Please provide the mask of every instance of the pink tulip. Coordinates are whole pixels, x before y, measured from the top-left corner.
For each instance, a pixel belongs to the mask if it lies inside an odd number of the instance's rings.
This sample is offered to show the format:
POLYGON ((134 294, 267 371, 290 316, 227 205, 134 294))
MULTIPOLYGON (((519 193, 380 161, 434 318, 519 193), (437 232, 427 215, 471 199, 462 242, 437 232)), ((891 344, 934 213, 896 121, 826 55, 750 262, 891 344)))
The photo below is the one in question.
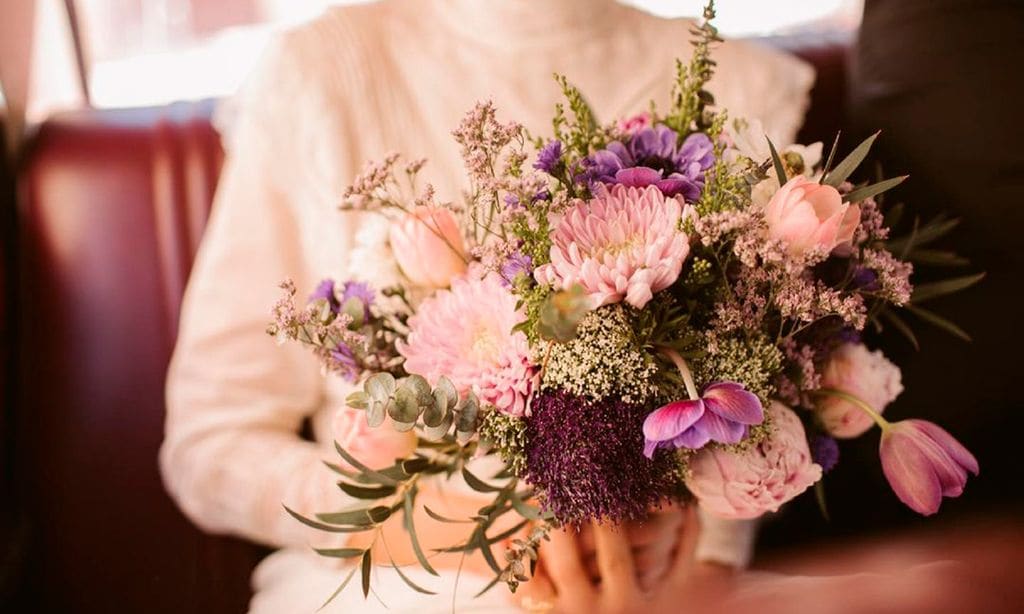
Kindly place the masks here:
POLYGON ((395 258, 402 272, 414 285, 434 289, 448 287, 453 279, 465 273, 467 266, 466 250, 458 225, 450 210, 438 207, 419 206, 412 212, 391 226, 389 240, 395 258))
POLYGON ((924 515, 932 515, 938 511, 943 497, 956 497, 962 494, 967 478, 967 471, 977 475, 979 471, 978 462, 971 453, 945 430, 930 422, 916 418, 887 424, 883 429, 880 446, 881 462, 885 476, 899 499, 912 509, 924 515))
POLYGON ((815 182, 799 174, 785 183, 771 198, 764 210, 770 238, 784 241, 790 254, 796 256, 801 255, 815 248, 821 248, 828 252, 840 247, 849 247, 859 222, 861 213, 858 205, 843 202, 840 193, 833 187, 815 182))

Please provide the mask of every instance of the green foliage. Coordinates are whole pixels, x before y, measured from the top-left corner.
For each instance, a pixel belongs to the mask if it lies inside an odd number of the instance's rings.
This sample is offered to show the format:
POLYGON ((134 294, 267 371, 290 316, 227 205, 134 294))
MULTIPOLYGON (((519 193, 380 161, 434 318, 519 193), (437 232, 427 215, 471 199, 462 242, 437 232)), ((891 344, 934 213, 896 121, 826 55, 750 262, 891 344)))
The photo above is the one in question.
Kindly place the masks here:
POLYGON ((720 340, 711 346, 703 357, 693 362, 693 370, 695 381, 700 388, 716 381, 731 381, 739 383, 759 397, 763 405, 767 405, 776 391, 775 382, 782 369, 784 357, 774 343, 762 335, 751 337, 737 337, 720 340))
POLYGON ((554 78, 561 88, 573 118, 567 117, 564 103, 557 103, 553 120, 553 133, 556 139, 561 141, 569 153, 575 154, 575 158, 582 158, 588 155, 592 146, 601 146, 606 139, 606 135, 600 126, 594 112, 578 88, 569 83, 566 77, 555 73, 554 78))
POLYGON ((450 434, 451 428, 455 425, 455 438, 460 443, 466 443, 475 432, 478 424, 479 403, 472 391, 460 399, 452 383, 443 375, 433 389, 424 378, 418 375, 410 375, 397 381, 389 372, 372 375, 364 384, 363 391, 353 392, 347 399, 348 406, 366 411, 368 424, 372 427, 381 426, 386 416, 390 417, 396 430, 407 431, 419 425, 423 427, 423 432, 429 439, 441 440, 450 434))
POLYGON ((672 105, 670 111, 662 120, 667 126, 677 131, 682 139, 693 131, 708 131, 714 123, 716 115, 707 109, 715 103, 712 95, 705 88, 713 74, 716 63, 711 58, 711 49, 714 44, 722 41, 717 29, 712 23, 715 13, 713 1, 709 1, 703 12, 703 22, 692 30, 694 51, 689 63, 685 65, 677 60, 676 80, 672 90, 672 105))
POLYGON ((590 310, 590 298, 582 286, 575 284, 569 290, 559 291, 549 294, 540 306, 536 328, 537 334, 541 339, 558 343, 567 343, 576 337, 579 324, 590 310))

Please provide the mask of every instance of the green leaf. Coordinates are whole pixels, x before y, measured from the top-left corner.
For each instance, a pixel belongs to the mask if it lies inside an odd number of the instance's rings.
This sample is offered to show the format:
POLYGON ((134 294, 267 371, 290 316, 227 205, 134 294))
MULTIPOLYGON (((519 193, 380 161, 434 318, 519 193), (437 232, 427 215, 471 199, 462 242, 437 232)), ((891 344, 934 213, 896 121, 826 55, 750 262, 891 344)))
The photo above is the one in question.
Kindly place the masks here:
POLYGON ((360 471, 363 477, 383 485, 390 486, 396 486, 398 481, 368 467, 342 448, 336 441, 335 444, 335 449, 341 457, 353 467, 360 471))
POLYGON ((371 399, 367 393, 362 391, 356 391, 347 396, 346 401, 346 406, 356 409, 366 409, 369 407, 371 399))
POLYGON ((823 517, 828 522, 830 522, 830 516, 827 505, 825 489, 824 488, 824 480, 823 478, 814 484, 815 495, 819 510, 823 517))
POLYGON ((474 541, 475 546, 479 548, 485 560, 494 572, 499 574, 503 571, 496 560, 482 528, 478 528, 476 532, 476 537, 474 541))
POLYGON ((371 400, 367 409, 367 424, 372 428, 376 428, 382 425, 386 417, 388 405, 393 402, 389 399, 386 401, 381 401, 371 400))
POLYGON ((851 191, 843 197, 843 202, 849 202, 856 203, 884 192, 900 184, 909 177, 905 175, 885 180, 851 191))
POLYGON ((930 311, 914 305, 907 305, 903 307, 923 320, 965 341, 971 342, 971 337, 960 327, 943 317, 930 311))
POLYGON ((906 259, 916 264, 947 267, 958 267, 970 264, 969 259, 961 256, 952 251, 923 248, 912 249, 906 256, 906 259))
POLYGON ((396 490, 396 486, 366 487, 348 483, 344 481, 339 481, 338 486, 344 492, 355 498, 372 500, 386 497, 395 494, 396 490))
POLYGON ((391 564, 394 569, 402 580, 412 589, 420 593, 430 595, 436 595, 436 592, 426 589, 418 585, 405 575, 397 564, 392 559, 391 564))
POLYGON ((418 456, 416 457, 403 460, 399 463, 403 471, 409 476, 422 472, 431 466, 431 461, 427 458, 418 456))
POLYGON ((920 350, 919 342, 909 325, 900 317, 896 313, 889 309, 885 309, 881 312, 881 316, 887 320, 895 328, 906 337, 916 350, 920 350))
POLYGON ((456 426, 457 437, 460 444, 465 444, 469 438, 477 429, 479 412, 479 403, 475 394, 469 392, 462 404, 458 416, 458 420, 456 426))
POLYGON ((321 605, 318 611, 322 610, 330 604, 344 589, 352 579, 358 567, 353 566, 348 574, 330 597, 321 605))
POLYGON ((528 504, 520 498, 519 493, 512 493, 510 497, 510 502, 514 509, 522 516, 530 520, 539 520, 541 516, 541 510, 537 507, 528 504))
POLYGON ((501 579, 501 574, 497 574, 493 579, 476 594, 475 594, 474 598, 478 598, 482 596, 495 586, 501 579))
POLYGON ((974 285, 980 281, 985 277, 985 272, 981 273, 953 278, 936 282, 918 285, 914 289, 911 298, 911 302, 916 305, 938 297, 944 296, 961 291, 974 285))
POLYGON ((907 248, 913 249, 920 245, 925 245, 934 241, 944 236, 954 229, 960 223, 960 219, 947 219, 942 215, 931 220, 909 236, 891 240, 886 243, 886 248, 894 253, 898 253, 907 248))
POLYGON ((362 557, 361 568, 361 578, 362 590, 365 599, 369 596, 370 583, 370 574, 372 562, 372 558, 369 550, 367 550, 362 557))
POLYGON ((766 137, 770 150, 772 160, 778 181, 780 186, 784 185, 788 179, 785 169, 785 167, 771 139, 766 137))
POLYGON ((354 527, 350 527, 334 526, 315 521, 307 518, 285 506, 282 507, 294 518, 303 524, 312 528, 322 531, 336 533, 353 533, 366 531, 370 527, 366 526, 354 527))
POLYGON ((396 382, 394 378, 390 373, 382 372, 372 376, 365 382, 364 387, 365 392, 376 401, 381 402, 387 401, 396 390, 396 382))
POLYGON ((868 154, 873 143, 879 134, 878 131, 865 140, 840 162, 824 178, 823 183, 837 188, 854 172, 868 154))
POLYGON ((819 184, 821 184, 831 168, 836 152, 837 152, 841 134, 841 131, 838 131, 835 137, 825 164, 822 169, 822 175, 819 180, 819 184))
POLYGON ((439 575, 437 571, 432 567, 424 553, 417 535, 414 522, 414 498, 418 489, 414 488, 406 492, 403 503, 403 523, 406 530, 410 536, 410 541, 416 557, 422 568, 429 573, 435 576, 439 575))
POLYGON ((395 422, 404 423, 415 423, 419 416, 420 410, 416 391, 406 386, 401 386, 394 392, 394 403, 389 406, 389 415, 395 422))
POLYGON ((444 438, 448 433, 454 421, 455 416, 453 412, 448 412, 442 419, 441 423, 434 427, 427 426, 423 430, 424 437, 430 440, 438 441, 444 438))
POLYGON ((331 524, 342 525, 347 525, 366 526, 385 521, 391 516, 391 508, 384 506, 376 506, 371 508, 366 508, 348 511, 329 513, 319 513, 315 515, 320 521, 331 524))
POLYGON ((363 555, 365 551, 359 548, 340 548, 336 549, 314 549, 319 555, 334 558, 355 558, 363 555))
POLYGON ((440 394, 441 398, 445 401, 445 405, 448 410, 454 409, 458 402, 458 396, 457 391, 453 383, 445 376, 441 376, 438 380, 437 384, 434 389, 435 396, 440 394))
POLYGON ((900 202, 893 205, 889 208, 884 217, 884 225, 889 228, 893 228, 899 224, 902 219, 906 209, 904 203, 900 202))
POLYGON ((440 522, 460 524, 473 524, 474 520, 461 520, 449 518, 435 512, 425 505, 424 506, 424 511, 432 518, 440 522))
POLYGON ((485 482, 472 473, 464 465, 462 471, 462 475, 467 484, 474 490, 482 493, 495 492, 499 492, 503 490, 502 487, 496 487, 485 482))

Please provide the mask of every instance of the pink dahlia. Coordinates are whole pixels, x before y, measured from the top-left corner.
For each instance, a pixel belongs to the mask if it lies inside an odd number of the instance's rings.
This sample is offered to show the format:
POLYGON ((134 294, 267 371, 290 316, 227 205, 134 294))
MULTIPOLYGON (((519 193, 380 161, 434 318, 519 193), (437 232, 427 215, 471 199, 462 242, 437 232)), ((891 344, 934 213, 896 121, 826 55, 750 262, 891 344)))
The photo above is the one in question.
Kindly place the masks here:
POLYGON ((512 329, 526 317, 516 306, 516 297, 503 285, 500 276, 492 273, 481 279, 456 279, 448 290, 441 290, 421 303, 415 315, 409 319, 410 332, 406 341, 398 343, 398 351, 406 358, 405 367, 408 372, 421 375, 433 384, 443 375, 449 378, 461 394, 471 390, 483 401, 506 413, 518 416, 524 414, 533 376, 533 366, 529 359, 529 344, 524 333, 512 329))
POLYGON ((689 238, 678 227, 688 208, 682 196, 666 197, 657 187, 649 186, 642 188, 614 185, 608 188, 599 186, 593 200, 579 202, 564 214, 552 236, 551 261, 535 270, 537 281, 563 290, 579 283, 594 301, 595 307, 624 300, 637 308, 643 308, 655 293, 670 286, 679 276, 683 263, 689 252, 689 238))

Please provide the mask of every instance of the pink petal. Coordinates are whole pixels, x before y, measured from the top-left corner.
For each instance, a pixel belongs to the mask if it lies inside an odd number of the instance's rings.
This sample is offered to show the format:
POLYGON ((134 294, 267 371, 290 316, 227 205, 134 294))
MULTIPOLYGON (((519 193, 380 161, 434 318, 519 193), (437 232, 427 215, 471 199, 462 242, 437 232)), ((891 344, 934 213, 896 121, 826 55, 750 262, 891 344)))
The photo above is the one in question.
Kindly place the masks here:
POLYGON ((721 443, 730 444, 738 443, 744 437, 747 427, 743 424, 723 418, 712 411, 707 411, 694 426, 693 429, 700 431, 707 435, 710 439, 721 443))
POLYGON ((761 423, 764 419, 764 412, 762 404, 756 395, 744 389, 738 384, 731 382, 714 383, 704 390, 703 398, 707 409, 721 417, 733 422, 752 425, 761 423))
POLYGON ((659 171, 645 167, 634 167, 617 171, 615 175, 615 180, 621 184, 630 187, 645 187, 654 183, 661 179, 661 174, 659 171))
POLYGON ((699 399, 693 400, 677 401, 664 406, 651 413, 644 421, 643 431, 646 440, 659 442, 670 440, 678 436, 691 427, 704 413, 704 403, 699 399))
POLYGON ((895 493, 902 502, 915 511, 924 515, 932 515, 938 511, 942 499, 941 485, 930 463, 912 438, 900 433, 891 432, 883 434, 880 445, 880 454, 883 471, 895 493))
POLYGON ((979 463, 973 454, 949 433, 934 423, 923 420, 914 419, 907 421, 926 434, 948 454, 956 462, 966 470, 975 475, 979 474, 979 463))
POLYGON ((673 439, 672 444, 675 448, 699 449, 708 443, 711 439, 710 435, 706 432, 696 427, 691 427, 673 439))

